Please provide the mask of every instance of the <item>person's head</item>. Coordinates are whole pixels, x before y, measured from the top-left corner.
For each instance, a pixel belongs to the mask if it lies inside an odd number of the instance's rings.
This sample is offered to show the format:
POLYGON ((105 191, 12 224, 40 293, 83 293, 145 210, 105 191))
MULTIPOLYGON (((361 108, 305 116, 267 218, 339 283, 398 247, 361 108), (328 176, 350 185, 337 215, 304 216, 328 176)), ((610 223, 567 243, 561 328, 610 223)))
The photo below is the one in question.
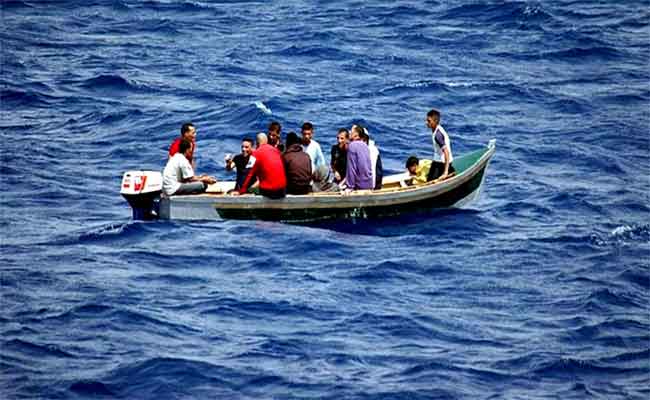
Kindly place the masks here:
POLYGON ((266 134, 262 132, 261 132, 257 134, 256 138, 257 144, 257 148, 261 147, 263 145, 268 143, 268 139, 266 134))
POLYGON ((314 128, 312 123, 308 122, 304 122, 301 128, 302 137, 302 141, 304 145, 309 145, 313 137, 313 132, 314 128))
POLYGON ((366 143, 367 145, 369 142, 369 140, 370 138, 366 130, 364 128, 359 134, 360 139, 366 143))
POLYGON ((418 158, 415 156, 411 156, 407 159, 406 163, 406 167, 407 169, 411 175, 415 175, 419 162, 418 158))
POLYGON ((181 136, 184 139, 194 141, 196 136, 196 131, 195 127, 193 123, 189 122, 182 125, 180 130, 181 136))
POLYGON ((191 158, 192 154, 192 143, 189 139, 184 139, 180 141, 179 148, 179 153, 183 154, 187 159, 191 158))
POLYGON ((288 148, 293 145, 295 144, 299 144, 300 142, 300 140, 298 136, 295 132, 292 131, 288 133, 286 137, 286 147, 288 148))
POLYGON ((282 130, 280 123, 276 121, 273 121, 269 124, 268 129, 268 138, 269 144, 275 146, 279 144, 281 140, 281 128, 282 130))
POLYGON ((241 148, 241 152, 243 156, 248 156, 252 154, 253 148, 253 139, 248 137, 247 137, 242 140, 241 148))
POLYGON ((435 109, 431 109, 427 114, 427 120, 426 118, 427 126, 433 130, 435 130, 437 127, 440 121, 441 115, 439 111, 435 109))
POLYGON ((354 124, 351 128, 350 131, 350 140, 352 141, 361 140, 362 134, 365 133, 364 130, 363 126, 354 124))
POLYGON ((340 148, 344 148, 346 147, 349 140, 349 131, 344 128, 340 128, 337 134, 337 144, 340 148))

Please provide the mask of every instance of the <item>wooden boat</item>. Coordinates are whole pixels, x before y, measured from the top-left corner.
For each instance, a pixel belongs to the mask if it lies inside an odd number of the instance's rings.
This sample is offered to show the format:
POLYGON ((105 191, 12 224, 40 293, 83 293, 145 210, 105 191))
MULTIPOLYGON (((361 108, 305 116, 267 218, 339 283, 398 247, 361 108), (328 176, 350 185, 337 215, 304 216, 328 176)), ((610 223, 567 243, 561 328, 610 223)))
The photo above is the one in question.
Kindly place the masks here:
MULTIPOLYGON (((234 187, 234 182, 220 182, 210 187, 206 193, 198 195, 183 195, 167 197, 152 196, 151 213, 137 211, 132 200, 124 193, 134 209, 134 219, 156 218, 174 220, 195 220, 250 219, 300 223, 305 222, 332 219, 352 219, 375 218, 422 212, 438 208, 462 207, 479 196, 485 178, 488 165, 495 151, 495 142, 493 138, 486 147, 453 159, 456 175, 441 182, 416 185, 407 185, 408 174, 398 174, 384 177, 382 190, 372 190, 354 191, 346 195, 339 192, 322 192, 305 195, 288 195, 284 198, 275 200, 257 195, 232 196, 226 192, 234 187)), ((136 175, 133 170, 125 174, 122 188, 126 187, 127 176, 130 172, 129 183, 136 175)))

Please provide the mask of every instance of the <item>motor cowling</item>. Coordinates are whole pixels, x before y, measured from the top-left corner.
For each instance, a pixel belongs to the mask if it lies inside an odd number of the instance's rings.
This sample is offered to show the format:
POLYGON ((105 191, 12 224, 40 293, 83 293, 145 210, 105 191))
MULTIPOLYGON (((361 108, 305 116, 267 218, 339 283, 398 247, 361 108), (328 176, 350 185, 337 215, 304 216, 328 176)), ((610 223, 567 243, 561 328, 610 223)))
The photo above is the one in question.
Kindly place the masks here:
POLYGON ((158 208, 161 192, 162 194, 162 174, 158 171, 126 171, 123 176, 120 192, 133 209, 133 220, 151 220, 158 218, 158 208))

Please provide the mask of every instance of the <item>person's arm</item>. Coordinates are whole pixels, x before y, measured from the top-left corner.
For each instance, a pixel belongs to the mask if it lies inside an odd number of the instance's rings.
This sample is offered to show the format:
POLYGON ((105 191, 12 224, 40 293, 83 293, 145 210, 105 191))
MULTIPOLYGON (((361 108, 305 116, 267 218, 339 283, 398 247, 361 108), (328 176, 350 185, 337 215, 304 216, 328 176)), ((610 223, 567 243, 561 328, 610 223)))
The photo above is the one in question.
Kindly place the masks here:
POLYGON ((353 189, 357 183, 356 168, 357 163, 356 156, 355 152, 348 149, 347 158, 347 168, 345 180, 348 188, 353 189))
POLYGON ((234 159, 230 158, 225 160, 225 167, 226 171, 232 171, 235 165, 234 163, 234 159))
POLYGON ((319 163, 313 163, 317 166, 323 165, 327 165, 324 155, 320 146, 319 144, 317 151, 317 161, 319 158, 321 162, 319 163))
POLYGON ((441 181, 447 178, 448 175, 450 162, 449 163, 450 156, 448 148, 448 146, 446 146, 442 148, 442 149, 445 159, 445 161, 444 170, 442 175, 435 180, 437 181, 441 181))
POLYGON ((245 194, 252 179, 257 173, 257 171, 259 164, 258 162, 255 162, 251 168, 239 191, 239 194, 245 194))

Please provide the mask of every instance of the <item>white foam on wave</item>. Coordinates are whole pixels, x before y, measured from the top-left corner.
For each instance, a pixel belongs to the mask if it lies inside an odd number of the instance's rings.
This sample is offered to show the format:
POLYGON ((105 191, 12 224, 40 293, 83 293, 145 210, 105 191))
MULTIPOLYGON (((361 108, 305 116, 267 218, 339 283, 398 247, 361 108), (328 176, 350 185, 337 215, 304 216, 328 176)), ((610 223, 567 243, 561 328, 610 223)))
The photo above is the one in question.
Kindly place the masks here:
POLYGON ((634 228, 630 226, 626 225, 624 225, 616 228, 611 232, 611 236, 621 236, 633 230, 634 228))
POLYGON ((264 113, 271 116, 272 112, 264 103, 260 101, 257 101, 253 104, 264 113))

